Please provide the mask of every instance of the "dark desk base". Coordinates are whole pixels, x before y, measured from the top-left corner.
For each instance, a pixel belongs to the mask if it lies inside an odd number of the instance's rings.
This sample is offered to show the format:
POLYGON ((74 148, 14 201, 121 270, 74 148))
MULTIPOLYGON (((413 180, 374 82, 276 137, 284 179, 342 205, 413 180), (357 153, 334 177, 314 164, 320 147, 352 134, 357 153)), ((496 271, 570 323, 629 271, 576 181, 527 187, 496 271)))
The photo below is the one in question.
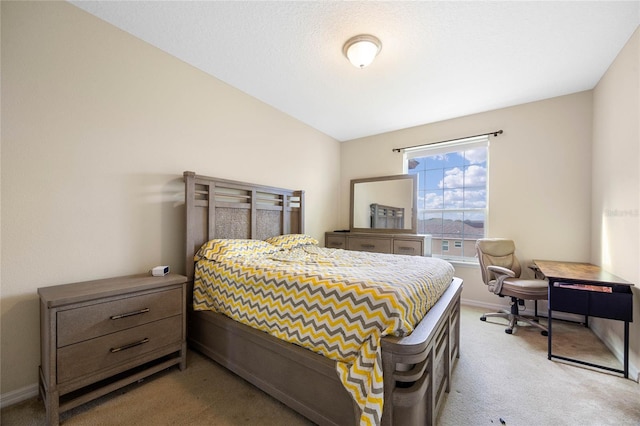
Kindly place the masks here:
POLYGON ((607 370, 613 372, 619 373, 624 375, 624 378, 628 378, 628 359, 625 355, 625 365, 623 370, 618 369, 611 367, 592 363, 585 361, 567 357, 558 355, 551 354, 548 357, 549 360, 556 359, 567 361, 596 368, 607 370))
POLYGON ((565 281, 549 279, 548 341, 548 360, 558 359, 622 374, 628 379, 629 361, 629 323, 632 319, 632 299, 633 295, 629 286, 618 286, 609 284, 605 285, 612 288, 612 293, 564 288, 556 285, 565 281), (622 370, 558 355, 552 354, 552 314, 553 310, 558 311, 585 315, 585 324, 589 324, 587 319, 591 316, 624 321, 624 357, 622 370))

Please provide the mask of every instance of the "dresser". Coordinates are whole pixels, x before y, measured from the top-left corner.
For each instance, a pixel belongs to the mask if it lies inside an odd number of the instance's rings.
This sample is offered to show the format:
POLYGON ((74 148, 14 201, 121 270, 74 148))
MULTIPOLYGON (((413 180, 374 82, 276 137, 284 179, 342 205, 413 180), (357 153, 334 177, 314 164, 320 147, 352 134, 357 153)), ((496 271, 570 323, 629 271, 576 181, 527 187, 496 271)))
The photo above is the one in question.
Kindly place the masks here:
POLYGON ((41 343, 40 392, 46 407, 47 425, 57 425, 61 413, 174 365, 183 370, 186 366, 186 277, 175 274, 158 277, 144 274, 38 288, 40 300, 41 343))
POLYGON ((367 233, 363 232, 327 232, 325 235, 325 246, 329 248, 336 248, 350 250, 407 255, 427 256, 431 256, 431 235, 406 234, 367 233))

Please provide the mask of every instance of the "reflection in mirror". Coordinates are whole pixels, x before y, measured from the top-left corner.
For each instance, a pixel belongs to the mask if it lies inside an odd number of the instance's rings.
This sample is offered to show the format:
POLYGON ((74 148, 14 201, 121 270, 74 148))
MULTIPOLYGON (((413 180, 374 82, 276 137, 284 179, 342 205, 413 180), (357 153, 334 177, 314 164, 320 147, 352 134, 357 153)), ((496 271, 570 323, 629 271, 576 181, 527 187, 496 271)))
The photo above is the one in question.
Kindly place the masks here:
POLYGON ((416 201, 417 175, 397 175, 363 179, 355 179, 351 181, 351 195, 350 230, 355 231, 387 232, 404 233, 416 233, 416 201))

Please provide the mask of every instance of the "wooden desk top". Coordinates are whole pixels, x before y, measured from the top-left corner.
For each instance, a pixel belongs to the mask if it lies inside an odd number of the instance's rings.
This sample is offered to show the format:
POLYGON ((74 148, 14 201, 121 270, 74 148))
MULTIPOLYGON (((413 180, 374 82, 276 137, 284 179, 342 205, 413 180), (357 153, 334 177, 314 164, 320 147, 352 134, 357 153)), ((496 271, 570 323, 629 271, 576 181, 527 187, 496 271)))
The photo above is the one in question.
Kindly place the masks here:
POLYGON ((577 281, 604 284, 614 284, 632 286, 635 285, 606 271, 598 266, 588 263, 556 261, 534 260, 533 262, 547 278, 555 280, 577 281))

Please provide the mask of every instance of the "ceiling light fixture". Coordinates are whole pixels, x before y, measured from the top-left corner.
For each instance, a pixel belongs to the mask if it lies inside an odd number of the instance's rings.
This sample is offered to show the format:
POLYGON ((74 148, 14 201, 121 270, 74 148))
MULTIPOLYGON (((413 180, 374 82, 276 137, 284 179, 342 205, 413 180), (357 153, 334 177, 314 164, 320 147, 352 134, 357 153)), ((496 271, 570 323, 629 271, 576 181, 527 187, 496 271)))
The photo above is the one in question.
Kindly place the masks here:
POLYGON ((363 35, 365 34, 352 37, 343 45, 343 53, 354 66, 358 68, 363 68, 371 64, 379 52, 381 51, 382 45, 379 39, 371 35, 363 35))

